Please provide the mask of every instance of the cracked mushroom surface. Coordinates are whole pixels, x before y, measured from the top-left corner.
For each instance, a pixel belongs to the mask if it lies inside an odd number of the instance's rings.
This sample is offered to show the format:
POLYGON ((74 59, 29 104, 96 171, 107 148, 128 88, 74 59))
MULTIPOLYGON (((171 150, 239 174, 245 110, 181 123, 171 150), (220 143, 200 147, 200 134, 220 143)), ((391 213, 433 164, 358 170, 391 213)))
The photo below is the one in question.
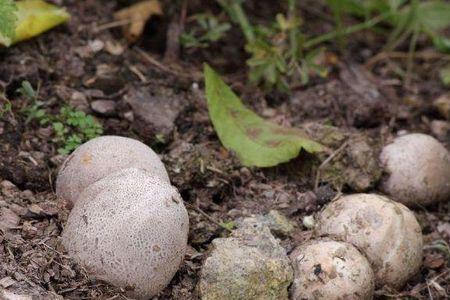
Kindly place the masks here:
POLYGON ((432 137, 428 135, 415 133, 398 137, 390 144, 384 147, 380 156, 380 160, 387 174, 381 185, 381 189, 393 199, 408 206, 424 206, 438 202, 450 200, 450 153, 442 144, 432 137))
POLYGON ((355 247, 348 243, 335 241, 328 239, 319 239, 317 240, 312 240, 298 247, 292 252, 290 256, 294 269, 294 280, 290 291, 292 300, 338 300, 342 299, 353 300, 367 300, 373 298, 374 286, 374 274, 370 265, 365 256, 358 251, 355 247))
POLYGON ((102 179, 91 185, 82 192, 69 217, 63 233, 63 244, 69 254, 93 276, 129 291, 129 296, 141 299, 147 299, 155 295, 167 286, 183 261, 186 248, 189 223, 187 212, 176 188, 145 170, 130 168, 118 172, 102 179))
POLYGON ((168 175, 164 165, 156 153, 149 147, 143 143, 134 139, 118 136, 101 136, 85 143, 76 149, 64 162, 59 171, 56 182, 56 194, 73 206, 81 192, 91 184, 111 174, 126 168, 139 168, 147 171, 153 175, 157 176, 163 181, 170 183, 168 175))
POLYGON ((396 289, 400 288, 414 275, 419 271, 422 261, 422 249, 423 243, 421 229, 413 213, 402 204, 392 201, 386 197, 373 194, 355 194, 341 197, 327 205, 318 215, 316 234, 347 242, 355 246, 366 256, 374 271, 376 279, 376 286, 380 287, 386 285, 396 289))

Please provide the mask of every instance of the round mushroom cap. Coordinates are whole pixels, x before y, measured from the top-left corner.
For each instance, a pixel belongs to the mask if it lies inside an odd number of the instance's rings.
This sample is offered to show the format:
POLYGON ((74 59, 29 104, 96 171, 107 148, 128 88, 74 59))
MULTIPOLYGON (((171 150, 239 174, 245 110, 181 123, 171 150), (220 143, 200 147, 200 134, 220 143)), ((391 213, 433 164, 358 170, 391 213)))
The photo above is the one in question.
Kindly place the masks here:
POLYGON ((91 184, 111 174, 123 169, 136 167, 145 170, 158 177, 165 182, 170 183, 170 179, 164 166, 157 154, 151 148, 139 141, 130 138, 117 136, 102 136, 91 140, 78 147, 65 161, 62 165, 57 176, 56 187, 56 194, 73 205, 82 191, 91 184))
POLYGON ((94 277, 130 291, 130 296, 140 299, 147 299, 155 295, 168 285, 183 260, 186 248, 189 222, 188 215, 180 195, 174 187, 158 177, 153 176, 147 171, 134 168, 130 168, 118 172, 93 183, 82 192, 69 217, 63 232, 62 241, 68 253, 94 277))
POLYGON ((294 269, 294 281, 291 287, 291 294, 292 300, 316 300, 320 299, 329 300, 339 300, 343 299, 350 300, 359 300, 372 299, 374 288, 374 275, 370 264, 367 260, 355 247, 350 244, 326 239, 311 240, 307 243, 298 247, 292 252, 290 256, 294 269))
POLYGON ((450 154, 442 144, 432 137, 428 135, 415 133, 402 136, 395 139, 393 143, 384 147, 380 156, 380 160, 385 170, 388 174, 382 183, 381 188, 384 193, 388 194, 391 198, 408 206, 423 206, 442 201, 450 200, 450 154))
POLYGON ((422 260, 422 238, 421 229, 413 213, 406 207, 385 197, 373 194, 355 194, 342 197, 330 203, 319 213, 316 230, 318 235, 331 237, 335 239, 347 242, 358 248, 367 258, 371 264, 375 274, 377 287, 387 285, 394 288, 400 288, 406 283, 408 279, 419 271, 422 260))

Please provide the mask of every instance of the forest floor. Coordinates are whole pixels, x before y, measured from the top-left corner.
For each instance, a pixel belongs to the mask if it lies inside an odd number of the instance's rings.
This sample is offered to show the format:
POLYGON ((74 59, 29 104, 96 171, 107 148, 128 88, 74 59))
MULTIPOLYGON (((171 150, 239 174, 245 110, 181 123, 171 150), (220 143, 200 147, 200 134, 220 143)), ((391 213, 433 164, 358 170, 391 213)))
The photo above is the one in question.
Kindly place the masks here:
MULTIPOLYGON (((307 86, 298 88, 290 95, 267 93, 247 84, 244 52, 240 32, 232 32, 225 40, 210 48, 170 53, 166 52, 167 16, 151 20, 143 37, 135 45, 127 46, 122 40, 120 28, 98 28, 111 22, 111 16, 118 7, 115 1, 60 1, 73 16, 67 24, 31 40, 0 51, 0 86, 12 104, 12 111, 0 118, 0 273, 0 287, 37 295, 44 299, 59 295, 69 299, 125 299, 121 291, 102 282, 89 279, 84 271, 69 259, 61 245, 60 236, 69 212, 65 205, 53 194, 56 171, 66 156, 58 154, 50 127, 27 121, 22 109, 30 105, 29 100, 15 92, 25 79, 38 89, 38 97, 46 111, 56 112, 66 104, 94 115, 103 124, 104 134, 127 136, 144 141, 160 154, 169 172, 172 182, 179 190, 186 204, 190 219, 189 245, 185 261, 171 283, 157 299, 198 299, 196 287, 202 260, 211 241, 228 233, 220 224, 230 222, 240 217, 277 210, 297 224, 293 233, 280 241, 287 251, 311 236, 311 232, 302 226, 302 217, 314 214, 339 191, 350 193, 359 191, 358 184, 348 182, 347 173, 331 180, 321 180, 318 187, 314 187, 318 163, 317 158, 304 154, 290 162, 277 167, 264 169, 242 167, 237 159, 223 148, 210 122, 203 89, 202 64, 206 61, 219 71, 249 107, 265 118, 283 125, 306 128, 315 124, 335 125, 345 134, 362 134, 370 139, 375 153, 401 131, 426 133, 434 136, 450 149, 450 132, 448 124, 431 103, 446 92, 439 80, 437 69, 443 63, 429 48, 419 49, 407 82, 399 78, 395 71, 406 68, 405 52, 377 57, 380 41, 367 33, 356 34, 349 42, 346 54, 339 54, 331 48, 328 53, 334 61, 327 79, 314 79, 307 86), (146 102, 143 108, 136 105, 140 101, 146 102)), ((444 252, 432 248, 424 250, 424 264, 419 274, 410 280, 402 291, 377 290, 377 298, 443 299, 450 295, 450 263, 444 252)), ((442 203, 414 211, 422 227, 426 247, 441 239, 450 245, 450 203, 442 203)), ((262 9, 254 9, 255 18, 263 19, 272 9, 263 9, 266 1, 252 1, 262 9)), ((304 15, 312 28, 326 27, 327 23, 314 15, 304 15)), ((188 14, 200 9, 200 1, 193 1, 188 14)), ((377 193, 377 183, 368 185, 364 190, 377 193)))

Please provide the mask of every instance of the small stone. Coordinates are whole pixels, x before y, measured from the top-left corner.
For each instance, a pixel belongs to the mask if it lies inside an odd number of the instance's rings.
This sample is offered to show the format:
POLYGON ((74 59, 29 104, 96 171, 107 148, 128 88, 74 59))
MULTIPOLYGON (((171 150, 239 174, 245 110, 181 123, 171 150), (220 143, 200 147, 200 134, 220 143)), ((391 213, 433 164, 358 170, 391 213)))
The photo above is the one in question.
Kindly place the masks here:
POLYGON ((282 237, 289 236, 292 232, 294 230, 294 226, 293 223, 277 210, 272 210, 267 214, 258 218, 261 222, 268 226, 271 231, 274 235, 277 235, 282 237))
POLYGON ((437 109, 442 116, 448 120, 450 120, 450 94, 444 94, 439 97, 433 102, 433 106, 437 109))
POLYGON ((433 135, 440 141, 444 142, 450 139, 450 123, 445 121, 437 120, 433 120, 430 124, 430 129, 433 135))
POLYGON ((114 115, 116 106, 116 102, 111 100, 96 100, 92 102, 91 103, 91 109, 95 112, 101 115, 110 116, 114 115))
POLYGON ((8 276, 6 277, 5 277, 1 279, 0 280, 0 286, 4 287, 2 288, 7 288, 12 285, 16 282, 15 280, 8 276))
POLYGON ((71 96, 69 102, 70 106, 74 107, 77 110, 85 112, 89 112, 89 104, 87 100, 87 98, 83 93, 76 91, 74 91, 71 96))
POLYGON ((19 224, 20 219, 18 215, 13 211, 10 209, 5 207, 1 207, 0 210, 0 230, 5 232, 6 231, 15 227, 19 224))
POLYGON ((315 226, 315 221, 313 216, 305 216, 302 221, 303 226, 308 229, 313 229, 315 226))
POLYGON ((251 300, 255 299, 280 300, 288 300, 288 288, 293 279, 293 271, 285 251, 271 233, 267 226, 252 217, 239 222, 239 226, 229 238, 220 238, 213 240, 209 257, 205 260, 202 270, 199 285, 201 300, 251 300))
POLYGON ((157 135, 167 136, 172 132, 175 127, 175 120, 186 105, 183 97, 168 89, 159 89, 154 91, 147 87, 136 87, 131 89, 125 97, 126 102, 131 106, 134 116, 133 128, 144 138, 149 141, 157 135))

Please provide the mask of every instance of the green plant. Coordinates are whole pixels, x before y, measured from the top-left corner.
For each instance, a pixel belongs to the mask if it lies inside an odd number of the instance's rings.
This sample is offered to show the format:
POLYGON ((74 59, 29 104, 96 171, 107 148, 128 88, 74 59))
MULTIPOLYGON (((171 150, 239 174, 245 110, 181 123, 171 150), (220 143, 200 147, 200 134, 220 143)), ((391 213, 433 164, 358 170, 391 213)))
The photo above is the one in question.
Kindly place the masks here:
POLYGON ((227 22, 221 23, 219 21, 215 16, 207 13, 203 14, 197 14, 192 17, 196 22, 196 26, 188 32, 182 34, 180 41, 183 47, 188 48, 203 48, 208 47, 210 43, 215 42, 221 39, 224 35, 232 26, 227 22))
POLYGON ((60 109, 58 113, 53 115, 47 112, 43 107, 44 103, 38 100, 38 94, 32 87, 28 81, 24 81, 18 91, 23 96, 32 102, 22 110, 26 117, 26 124, 34 120, 38 122, 41 125, 46 125, 50 124, 54 134, 53 140, 58 146, 59 144, 58 152, 62 154, 68 154, 84 142, 94 138, 102 134, 103 130, 102 125, 90 115, 85 114, 84 112, 75 110, 69 106, 65 106, 60 109))
POLYGON ((13 0, 0 0, 0 44, 4 40, 11 39, 14 37, 15 31, 15 26, 17 19, 16 14, 17 8, 13 0))
POLYGON ((318 36, 309 37, 301 31, 302 21, 297 14, 296 0, 287 0, 288 8, 286 14, 278 14, 272 25, 266 26, 251 24, 242 6, 243 0, 216 0, 229 16, 232 22, 239 25, 246 39, 245 49, 250 55, 248 61, 250 81, 257 84, 262 84, 268 89, 276 88, 287 92, 292 85, 309 83, 310 75, 326 76, 328 71, 317 62, 322 52, 321 45, 332 40, 336 40, 341 49, 345 49, 346 37, 358 31, 369 29, 383 33, 387 38, 384 50, 391 51, 405 42, 409 43, 408 75, 412 65, 412 58, 421 33, 428 35, 437 49, 445 53, 450 53, 450 39, 443 34, 443 30, 450 26, 450 3, 442 1, 396 0, 326 0, 327 7, 332 11, 336 25, 335 30, 318 36), (346 27, 345 20, 349 17, 362 22, 346 27))
POLYGON ((275 22, 271 26, 256 25, 252 25, 249 21, 241 5, 241 1, 233 0, 217 0, 222 7, 229 15, 232 21, 239 24, 246 39, 245 49, 251 55, 246 64, 250 67, 249 74, 249 78, 252 83, 261 84, 268 90, 275 88, 279 90, 287 92, 290 86, 294 85, 298 82, 302 84, 308 83, 310 75, 313 74, 325 77, 328 71, 315 62, 322 52, 322 48, 316 48, 311 50, 305 51, 304 45, 305 37, 300 30, 300 26, 302 21, 297 15, 296 0, 288 0, 288 10, 286 14, 277 14, 275 22))

